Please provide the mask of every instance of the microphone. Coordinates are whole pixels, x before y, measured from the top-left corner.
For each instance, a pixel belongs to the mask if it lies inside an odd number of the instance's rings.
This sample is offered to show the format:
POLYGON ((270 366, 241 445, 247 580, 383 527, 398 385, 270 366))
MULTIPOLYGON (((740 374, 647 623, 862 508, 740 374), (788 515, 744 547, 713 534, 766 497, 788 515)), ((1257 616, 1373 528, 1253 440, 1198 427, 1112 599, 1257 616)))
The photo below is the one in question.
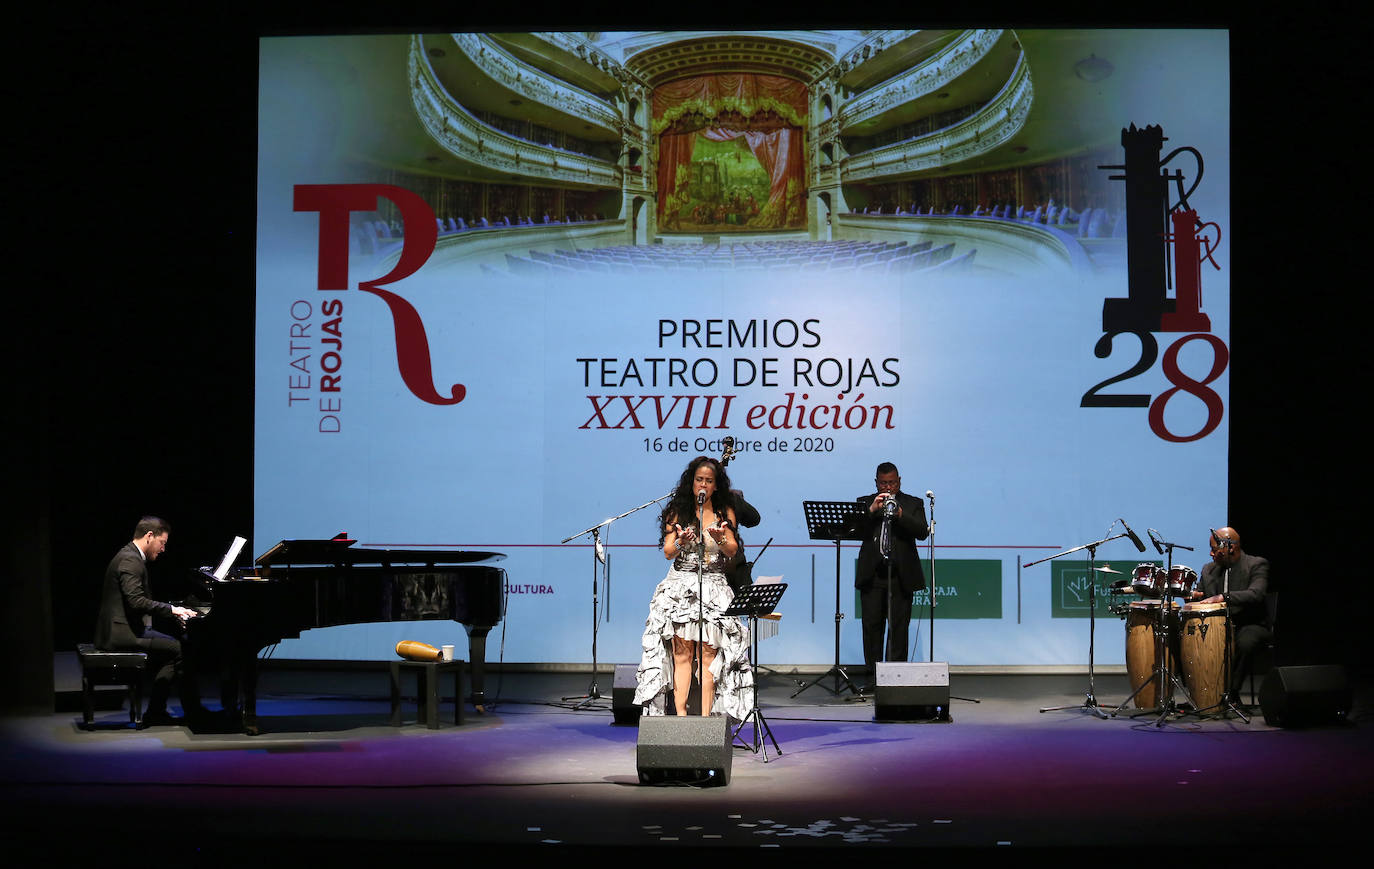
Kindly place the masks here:
POLYGON ((1164 552, 1158 533, 1154 528, 1147 528, 1147 533, 1158 554, 1163 554, 1164 552))
POLYGON ((1125 523, 1124 519, 1118 519, 1125 529, 1127 535, 1140 552, 1145 552, 1146 549, 1143 543, 1131 528, 1125 523))
POLYGON ((706 498, 706 494, 704 490, 697 493, 697 505, 700 506, 704 504, 706 498))
POLYGON ((1234 548, 1236 541, 1230 538, 1221 538, 1215 530, 1209 529, 1212 540, 1218 548, 1223 547, 1229 551, 1234 548))
POLYGON ((882 509, 882 519, 878 541, 880 555, 884 558, 889 558, 891 554, 891 528, 892 520, 895 516, 898 506, 894 498, 890 496, 885 499, 882 509))

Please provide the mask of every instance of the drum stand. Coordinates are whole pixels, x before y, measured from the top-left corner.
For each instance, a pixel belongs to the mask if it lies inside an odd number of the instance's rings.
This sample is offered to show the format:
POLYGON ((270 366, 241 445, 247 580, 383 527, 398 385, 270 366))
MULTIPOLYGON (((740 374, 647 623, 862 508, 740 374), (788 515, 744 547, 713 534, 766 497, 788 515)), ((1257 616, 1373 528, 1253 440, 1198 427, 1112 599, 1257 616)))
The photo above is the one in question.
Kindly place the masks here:
POLYGON ((1184 696, 1190 708, 1194 703, 1184 684, 1172 670, 1171 632, 1167 617, 1172 608, 1170 599, 1167 595, 1162 598, 1154 629, 1155 645, 1155 663, 1151 677, 1134 690, 1111 715, 1115 717, 1150 684, 1157 683, 1159 692, 1159 701, 1155 708, 1132 713, 1131 718, 1156 712, 1161 713, 1154 723, 1159 728, 1169 716, 1186 714, 1178 706, 1174 699, 1174 693, 1170 688, 1175 689, 1184 696))
POLYGON ((763 733, 772 741, 778 756, 782 754, 780 747, 758 705, 758 619, 760 615, 774 611, 787 587, 787 583, 762 583, 751 586, 734 599, 730 607, 722 613, 727 616, 748 615, 750 622, 752 647, 751 659, 754 669, 751 710, 735 729, 731 741, 739 739, 739 732, 752 721, 754 727, 752 743, 735 743, 739 747, 749 748, 756 755, 762 747, 765 764, 769 761, 763 733))
POLYGON ((1070 709, 1088 710, 1102 719, 1110 718, 1109 714, 1099 705, 1095 693, 1094 645, 1096 597, 1095 554, 1098 547, 1106 542, 1128 536, 1125 532, 1073 548, 1022 566, 1026 568, 1086 549, 1090 553, 1089 586, 1089 644, 1088 653, 1089 683, 1084 702, 1077 705, 1046 707, 1040 709, 1040 713, 1070 709))
POLYGON ((1172 554, 1175 544, 1165 543, 1167 550, 1165 562, 1163 582, 1156 579, 1156 589, 1161 595, 1159 612, 1153 629, 1155 642, 1155 659, 1151 676, 1131 693, 1112 714, 1114 718, 1149 685, 1156 684, 1159 692, 1159 702, 1154 708, 1132 713, 1131 718, 1156 712, 1160 713, 1154 725, 1159 728, 1170 715, 1183 715, 1174 699, 1173 689, 1177 689, 1187 700, 1190 707, 1195 705, 1184 684, 1173 671, 1171 666, 1172 660, 1171 632, 1167 617, 1171 608, 1168 584, 1168 577, 1172 569, 1172 554))

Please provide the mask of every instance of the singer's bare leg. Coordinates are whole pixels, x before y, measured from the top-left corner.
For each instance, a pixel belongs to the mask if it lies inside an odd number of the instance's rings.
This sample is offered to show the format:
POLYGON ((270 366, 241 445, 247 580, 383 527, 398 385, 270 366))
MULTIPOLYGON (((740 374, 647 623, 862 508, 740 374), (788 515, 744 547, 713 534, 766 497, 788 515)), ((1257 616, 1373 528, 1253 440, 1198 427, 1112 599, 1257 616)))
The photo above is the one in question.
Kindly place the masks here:
POLYGON ((704 642, 700 644, 702 669, 701 678, 701 716, 710 716, 714 700, 714 679, 710 669, 717 651, 715 648, 704 642))
POLYGON ((677 715, 682 716, 687 715, 687 705, 692 675, 693 643, 675 635, 672 641, 672 646, 674 665, 674 703, 677 715))

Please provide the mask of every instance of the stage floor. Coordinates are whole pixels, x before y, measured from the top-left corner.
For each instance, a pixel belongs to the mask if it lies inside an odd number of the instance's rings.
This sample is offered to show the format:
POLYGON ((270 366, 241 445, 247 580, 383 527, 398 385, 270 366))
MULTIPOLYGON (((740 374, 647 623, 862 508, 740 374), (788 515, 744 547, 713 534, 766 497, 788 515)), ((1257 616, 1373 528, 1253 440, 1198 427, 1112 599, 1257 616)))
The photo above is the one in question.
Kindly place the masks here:
MULTIPOLYGON (((1140 856, 1163 842, 1174 857, 1219 847, 1263 854, 1277 848, 1328 849, 1366 841, 1374 758, 1363 689, 1348 724, 1295 730, 1268 727, 1257 707, 1251 721, 1181 718, 1156 726, 1156 715, 1102 719, 1082 709, 1088 676, 951 676, 952 722, 875 723, 873 703, 848 701, 817 685, 791 699, 803 677, 773 673, 761 678, 760 704, 783 754, 734 749, 732 779, 726 787, 644 786, 636 774, 637 727, 612 724, 610 673, 599 675, 600 707, 575 711, 559 698, 585 693, 591 682, 586 672, 489 675, 488 694, 500 696, 484 715, 467 714, 463 725, 388 727, 389 705, 373 680, 362 696, 275 693, 260 698, 261 736, 194 734, 181 726, 126 730, 127 711, 97 712, 98 730, 80 730, 80 712, 6 719, 3 726, 3 828, 9 841, 35 845, 54 856, 117 851, 151 853, 141 830, 194 845, 205 862, 248 858, 252 853, 403 856, 471 853, 472 849, 548 849, 612 846, 669 850, 686 846, 780 849, 851 845, 885 848, 1095 848, 1140 856)), ((1096 697, 1110 711, 1127 696, 1125 675, 1097 676, 1096 697)), ((157 851, 174 863, 180 848, 157 851)))

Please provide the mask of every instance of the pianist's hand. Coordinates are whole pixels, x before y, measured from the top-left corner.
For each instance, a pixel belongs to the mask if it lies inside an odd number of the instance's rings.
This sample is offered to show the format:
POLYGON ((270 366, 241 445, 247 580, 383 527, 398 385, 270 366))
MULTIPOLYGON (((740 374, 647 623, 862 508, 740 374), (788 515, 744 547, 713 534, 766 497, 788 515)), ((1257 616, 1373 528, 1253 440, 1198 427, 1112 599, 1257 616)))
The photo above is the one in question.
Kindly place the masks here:
POLYGON ((184 624, 188 620, 194 618, 199 617, 200 613, 198 611, 176 605, 172 605, 172 612, 175 617, 184 624))

